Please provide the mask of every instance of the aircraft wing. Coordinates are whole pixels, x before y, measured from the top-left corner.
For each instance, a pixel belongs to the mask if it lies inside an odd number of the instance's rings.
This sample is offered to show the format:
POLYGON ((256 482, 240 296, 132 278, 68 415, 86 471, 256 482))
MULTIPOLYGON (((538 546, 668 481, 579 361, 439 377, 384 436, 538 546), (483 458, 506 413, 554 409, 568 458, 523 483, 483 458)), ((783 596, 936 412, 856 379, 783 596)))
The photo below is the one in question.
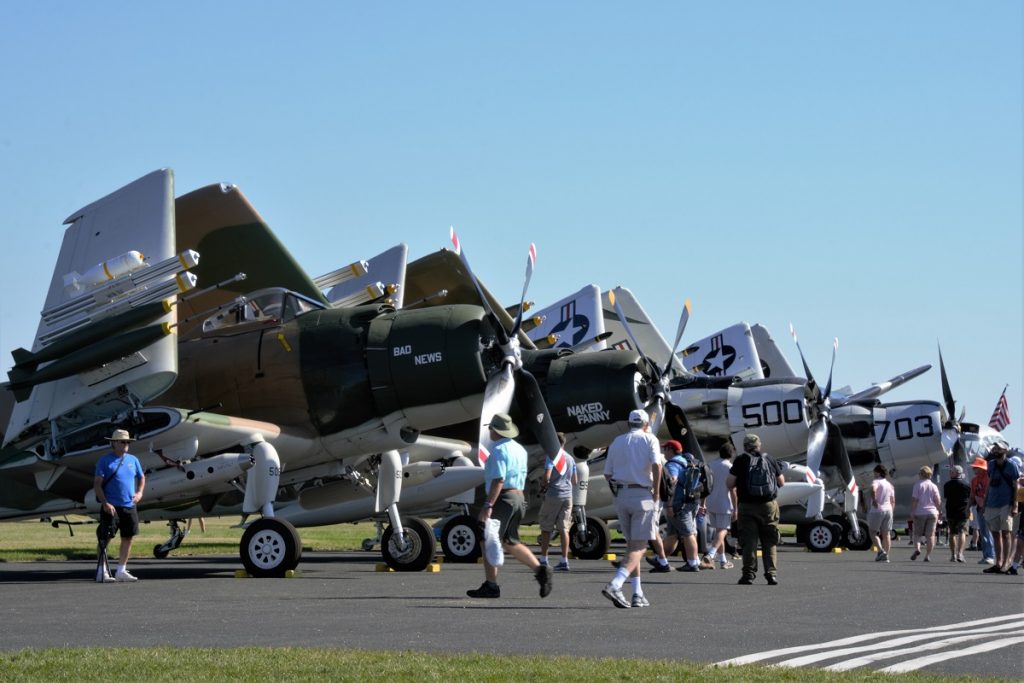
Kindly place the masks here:
POLYGON ((386 297, 396 309, 403 306, 405 285, 408 247, 403 243, 391 248, 364 262, 357 262, 345 269, 316 278, 315 284, 326 289, 326 297, 333 306, 356 305, 386 297), (341 274, 352 273, 342 281, 328 285, 341 274))
MULTIPOLYGON (((551 334, 555 339, 552 346, 558 348, 573 348, 595 338, 605 332, 605 323, 601 307, 601 291, 597 285, 591 284, 543 309, 530 314, 542 319, 540 324, 530 329, 527 334, 536 343, 543 343, 551 334)), ((606 348, 604 340, 587 347, 592 350, 600 350, 606 348)))
MULTIPOLYGON (((659 365, 665 363, 670 356, 672 350, 630 290, 617 286, 613 291, 618 302, 637 341, 642 347, 643 353, 659 365)), ((607 292, 601 294, 605 329, 613 334, 607 341, 609 348, 636 350, 619 318, 607 292)), ((678 374, 686 372, 678 358, 672 357, 672 366, 678 374)))
POLYGON ((175 274, 152 267, 174 257, 173 172, 162 168, 71 214, 51 281, 31 353, 22 349, 15 350, 15 367, 10 371, 11 390, 18 399, 7 427, 4 444, 21 438, 42 438, 52 425, 101 419, 125 409, 124 395, 129 395, 141 403, 159 394, 173 383, 177 374, 176 340, 163 325, 175 322, 174 312, 159 311, 146 319, 147 325, 140 336, 124 339, 120 328, 96 336, 96 325, 110 325, 110 320, 143 301, 160 306, 157 290, 163 292, 175 274), (113 353, 112 345, 125 353, 113 353))
POLYGON ((189 321, 182 324, 179 331, 183 336, 203 322, 200 313, 230 302, 236 296, 268 287, 283 287, 304 295, 325 305, 329 303, 321 291, 273 233, 260 215, 235 185, 213 184, 178 197, 175 203, 176 223, 176 243, 183 249, 194 249, 202 255, 202 262, 192 270, 199 279, 199 286, 204 288, 229 280, 242 271, 246 274, 246 279, 197 296, 182 304, 179 316, 189 321))
POLYGON ((756 324, 750 327, 756 349, 760 359, 764 378, 777 377, 793 377, 798 375, 790 365, 764 325, 756 324))
POLYGON ((697 341, 676 354, 691 373, 712 377, 738 376, 745 380, 752 379, 763 379, 762 366, 749 325, 741 322, 697 341))

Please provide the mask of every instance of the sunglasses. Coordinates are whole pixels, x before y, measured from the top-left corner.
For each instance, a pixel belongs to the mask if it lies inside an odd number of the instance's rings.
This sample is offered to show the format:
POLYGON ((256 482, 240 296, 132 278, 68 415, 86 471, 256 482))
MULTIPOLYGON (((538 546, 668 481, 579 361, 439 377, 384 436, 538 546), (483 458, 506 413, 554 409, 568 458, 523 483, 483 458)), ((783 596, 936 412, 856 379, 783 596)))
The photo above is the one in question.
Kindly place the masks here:
POLYGON ((127 440, 119 440, 112 442, 115 443, 120 444, 129 445, 131 442, 127 440))

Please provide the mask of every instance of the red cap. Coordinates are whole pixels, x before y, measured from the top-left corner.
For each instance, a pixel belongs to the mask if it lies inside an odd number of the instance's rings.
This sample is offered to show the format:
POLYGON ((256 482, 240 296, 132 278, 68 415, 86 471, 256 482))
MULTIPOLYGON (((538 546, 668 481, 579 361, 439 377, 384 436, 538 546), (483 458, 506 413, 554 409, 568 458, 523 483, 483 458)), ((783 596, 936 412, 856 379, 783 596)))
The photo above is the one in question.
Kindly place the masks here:
POLYGON ((662 448, 671 448, 676 453, 682 453, 683 449, 682 445, 676 440, 670 440, 662 444, 662 448))

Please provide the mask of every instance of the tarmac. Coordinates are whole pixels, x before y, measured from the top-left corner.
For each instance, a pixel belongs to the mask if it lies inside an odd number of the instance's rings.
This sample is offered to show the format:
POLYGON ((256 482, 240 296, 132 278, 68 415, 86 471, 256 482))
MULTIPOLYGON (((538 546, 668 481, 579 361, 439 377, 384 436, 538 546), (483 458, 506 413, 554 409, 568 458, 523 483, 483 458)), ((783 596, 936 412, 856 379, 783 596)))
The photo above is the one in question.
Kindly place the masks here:
POLYGON ((128 567, 140 580, 134 584, 96 584, 92 561, 0 563, 1 650, 70 646, 193 647, 285 646, 396 651, 510 653, 693 660, 710 663, 753 661, 780 666, 848 667, 984 675, 1019 681, 1024 675, 1024 577, 983 575, 978 553, 968 553, 966 564, 950 562, 947 547, 937 548, 930 563, 909 560, 911 550, 901 543, 893 548, 891 564, 874 562, 874 552, 811 553, 794 544, 780 547, 779 586, 768 586, 761 577, 751 586, 736 585, 740 568, 689 573, 649 574, 644 564, 643 586, 651 608, 617 610, 600 592, 615 572, 607 561, 572 560, 570 573, 555 573, 553 594, 542 600, 531 572, 511 559, 500 574, 501 599, 473 600, 464 593, 483 582, 483 567, 475 564, 440 564, 436 572, 404 573, 378 571, 379 553, 305 553, 296 577, 287 579, 235 578, 241 563, 230 556, 135 558, 128 567))

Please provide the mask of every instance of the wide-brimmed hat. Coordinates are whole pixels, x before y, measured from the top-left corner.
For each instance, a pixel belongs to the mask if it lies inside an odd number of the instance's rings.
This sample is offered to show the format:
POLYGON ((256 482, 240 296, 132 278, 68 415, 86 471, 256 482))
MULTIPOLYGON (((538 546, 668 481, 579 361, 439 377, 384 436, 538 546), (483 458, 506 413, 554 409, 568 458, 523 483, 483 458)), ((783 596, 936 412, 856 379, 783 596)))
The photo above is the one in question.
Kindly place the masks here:
POLYGON ((111 441, 132 441, 136 440, 130 436, 128 431, 123 429, 115 429, 110 437, 106 437, 106 440, 111 441))
POLYGON ((488 425, 490 429, 501 436, 508 438, 514 438, 519 435, 519 430, 509 415, 501 413, 496 413, 488 425))
POLYGON ((988 466, 987 461, 983 458, 979 456, 971 463, 971 467, 975 469, 980 469, 987 470, 988 466))

